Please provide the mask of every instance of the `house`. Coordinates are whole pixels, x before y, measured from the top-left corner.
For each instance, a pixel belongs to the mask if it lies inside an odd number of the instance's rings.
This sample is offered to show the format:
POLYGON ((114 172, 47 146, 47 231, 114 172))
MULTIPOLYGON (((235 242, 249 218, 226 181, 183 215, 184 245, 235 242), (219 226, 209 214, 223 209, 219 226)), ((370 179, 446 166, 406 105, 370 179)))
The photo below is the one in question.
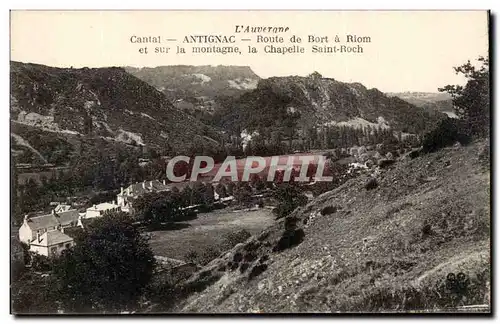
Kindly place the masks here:
POLYGON ((54 209, 55 212, 57 213, 64 212, 68 211, 72 209, 72 207, 71 205, 63 204, 58 204, 54 209))
POLYGON ((122 211, 126 212, 130 212, 131 208, 132 200, 144 194, 152 192, 157 192, 168 191, 171 189, 166 185, 165 181, 161 182, 158 180, 151 181, 146 181, 138 183, 133 184, 124 189, 122 186, 120 193, 117 196, 117 202, 118 206, 120 206, 122 211))
POLYGON ((51 214, 43 215, 29 218, 27 214, 19 230, 19 240, 29 245, 34 240, 37 238, 37 234, 43 234, 48 231, 75 226, 77 226, 78 222, 79 214, 77 210, 66 210, 68 211, 57 213, 54 209, 51 214))
POLYGON ((102 204, 95 205, 91 207, 86 210, 85 218, 88 218, 101 217, 108 214, 121 211, 121 207, 120 206, 113 203, 100 203, 102 204))
POLYGON ((42 234, 50 230, 55 230, 59 225, 58 221, 54 214, 45 215, 29 218, 27 214, 19 230, 19 240, 29 245, 31 242, 37 238, 37 234, 42 234))
POLYGON ((62 232, 58 230, 51 230, 42 234, 38 233, 36 238, 31 242, 30 247, 30 251, 49 257, 59 256, 63 250, 70 248, 74 245, 74 240, 70 237, 62 232))

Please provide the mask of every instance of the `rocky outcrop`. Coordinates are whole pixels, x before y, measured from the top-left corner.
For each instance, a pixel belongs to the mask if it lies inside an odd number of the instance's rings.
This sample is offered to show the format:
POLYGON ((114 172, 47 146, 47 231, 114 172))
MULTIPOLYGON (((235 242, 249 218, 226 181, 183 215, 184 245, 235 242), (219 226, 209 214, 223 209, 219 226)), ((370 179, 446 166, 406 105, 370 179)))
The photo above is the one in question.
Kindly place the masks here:
POLYGON ((302 128, 336 125, 360 128, 368 126, 372 127, 385 128, 389 127, 396 131, 406 133, 421 134, 426 131, 433 128, 437 121, 446 116, 442 113, 417 107, 397 97, 389 97, 376 89, 368 89, 360 83, 345 83, 329 78, 324 78, 317 74, 313 74, 307 77, 292 76, 288 77, 274 77, 260 80, 255 90, 246 93, 226 105, 226 110, 222 114, 223 124, 230 125, 236 125, 241 129, 251 130, 266 127, 281 127, 292 113, 299 117, 298 126, 302 128))

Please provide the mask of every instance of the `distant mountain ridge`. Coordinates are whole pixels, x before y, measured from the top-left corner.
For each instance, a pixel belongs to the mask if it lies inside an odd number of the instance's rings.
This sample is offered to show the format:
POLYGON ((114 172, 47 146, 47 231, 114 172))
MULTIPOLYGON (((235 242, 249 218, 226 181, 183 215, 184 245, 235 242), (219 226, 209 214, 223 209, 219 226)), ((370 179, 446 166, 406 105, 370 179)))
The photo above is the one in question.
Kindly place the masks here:
POLYGON ((456 117, 454 110, 452 101, 452 97, 447 93, 439 92, 440 93, 424 92, 403 92, 399 93, 387 93, 388 96, 394 96, 406 101, 416 106, 425 108, 430 109, 434 109, 441 112, 445 113, 451 117, 456 117))
POLYGON ((306 128, 338 123, 349 123, 353 125, 359 123, 388 126, 394 129, 409 133, 420 134, 432 128, 437 121, 445 116, 438 112, 417 107, 397 97, 389 97, 377 89, 368 89, 360 83, 348 83, 340 82, 331 78, 324 78, 318 73, 314 73, 307 77, 294 76, 284 77, 274 77, 260 80, 256 89, 245 93, 233 101, 226 104, 226 109, 221 112, 222 124, 227 126, 234 125, 242 129, 252 130, 261 127, 280 127, 292 111, 301 115, 298 125, 306 128))
POLYGON ((217 98, 226 96, 233 97, 238 96, 246 91, 255 89, 260 78, 247 66, 225 66, 221 65, 215 66, 206 65, 202 66, 176 65, 171 66, 160 66, 152 68, 147 67, 141 68, 125 67, 126 71, 153 86, 164 93, 169 100, 178 108, 189 110, 204 110, 212 113, 217 107, 217 98))

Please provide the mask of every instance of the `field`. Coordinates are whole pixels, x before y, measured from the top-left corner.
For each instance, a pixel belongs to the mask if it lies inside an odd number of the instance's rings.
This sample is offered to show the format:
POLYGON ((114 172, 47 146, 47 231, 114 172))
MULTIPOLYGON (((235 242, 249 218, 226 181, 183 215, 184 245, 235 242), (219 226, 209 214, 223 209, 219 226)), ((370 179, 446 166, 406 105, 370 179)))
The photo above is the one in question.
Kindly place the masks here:
POLYGON ((174 229, 155 231, 151 232, 152 236, 150 240, 150 245, 155 255, 179 259, 183 260, 189 251, 201 252, 209 247, 215 247, 220 245, 223 241, 225 234, 244 229, 253 235, 272 224, 274 220, 271 210, 264 208, 254 211, 240 211, 218 210, 207 213, 198 214, 196 219, 177 224, 178 229, 174 229))

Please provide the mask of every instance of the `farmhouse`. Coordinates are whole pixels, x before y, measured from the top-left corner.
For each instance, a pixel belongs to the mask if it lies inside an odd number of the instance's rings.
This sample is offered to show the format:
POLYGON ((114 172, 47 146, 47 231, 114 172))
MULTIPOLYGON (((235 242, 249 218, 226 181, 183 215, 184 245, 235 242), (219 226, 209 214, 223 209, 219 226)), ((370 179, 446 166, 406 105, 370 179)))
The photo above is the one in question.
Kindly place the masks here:
POLYGON ((62 232, 58 230, 53 230, 45 232, 44 234, 37 234, 36 239, 31 242, 30 246, 30 250, 37 253, 48 257, 52 257, 60 255, 62 251, 69 248, 74 245, 74 240, 70 237, 62 232))
POLYGON ((85 218, 90 218, 101 217, 108 214, 121 211, 121 207, 120 206, 113 203, 100 203, 102 204, 95 205, 91 207, 86 210, 85 218))
POLYGON ((130 212, 132 200, 140 196, 150 192, 157 192, 168 191, 171 189, 166 185, 165 181, 161 182, 157 180, 151 181, 146 181, 133 184, 124 189, 122 186, 120 193, 117 196, 117 205, 125 212, 130 212))
POLYGON ((77 210, 69 210, 57 213, 54 209, 51 214, 44 215, 30 218, 26 215, 22 224, 19 230, 19 241, 29 244, 36 239, 38 234, 41 235, 49 231, 76 226, 78 223, 79 214, 77 210))

